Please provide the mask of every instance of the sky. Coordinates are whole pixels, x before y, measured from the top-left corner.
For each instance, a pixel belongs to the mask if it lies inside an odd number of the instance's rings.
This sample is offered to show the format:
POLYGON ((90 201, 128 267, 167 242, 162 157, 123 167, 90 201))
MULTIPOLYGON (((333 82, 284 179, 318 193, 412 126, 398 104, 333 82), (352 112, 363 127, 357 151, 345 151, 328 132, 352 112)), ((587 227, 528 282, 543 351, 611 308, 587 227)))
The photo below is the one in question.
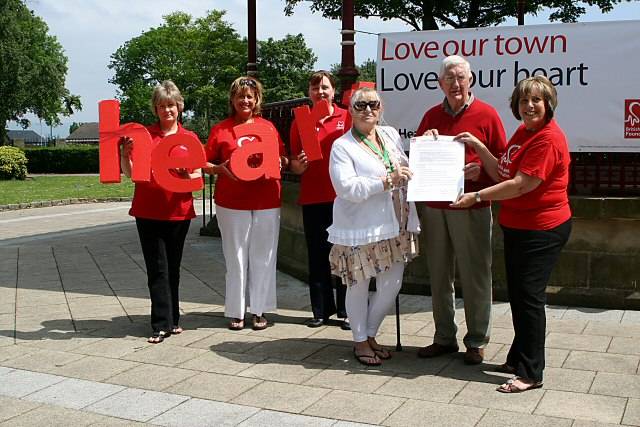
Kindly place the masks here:
MULTIPOLYGON (((49 25, 49 34, 56 36, 63 47, 68 58, 67 88, 82 99, 83 110, 62 119, 63 125, 52 129, 33 117, 28 117, 32 122, 31 129, 43 136, 67 137, 71 122, 97 122, 97 101, 115 97, 117 87, 107 82, 114 74, 107 68, 111 55, 127 41, 147 30, 162 24, 163 16, 175 11, 185 11, 195 17, 204 15, 207 10, 222 9, 227 11, 225 20, 231 24, 242 37, 247 35, 247 0, 191 0, 185 1, 146 0, 26 0, 27 6, 49 25)), ((257 39, 275 38, 279 39, 288 34, 303 33, 307 44, 318 58, 314 69, 327 69, 333 64, 340 62, 340 21, 324 19, 320 14, 312 14, 307 3, 300 3, 291 17, 284 16, 284 0, 258 0, 257 23, 257 39)), ((596 8, 590 8, 587 14, 580 18, 580 22, 611 20, 640 19, 640 0, 618 5, 611 13, 603 14, 596 8)), ((356 19, 355 26, 357 30, 373 33, 411 31, 410 27, 397 20, 384 22, 378 19, 356 19)), ((369 58, 376 58, 377 36, 365 33, 356 33, 356 64, 360 64, 369 58)), ((525 17, 525 24, 544 24, 549 22, 547 14, 525 17)), ((503 25, 516 25, 516 19, 510 19, 503 25)), ((9 129, 20 129, 15 123, 9 123, 9 129)))

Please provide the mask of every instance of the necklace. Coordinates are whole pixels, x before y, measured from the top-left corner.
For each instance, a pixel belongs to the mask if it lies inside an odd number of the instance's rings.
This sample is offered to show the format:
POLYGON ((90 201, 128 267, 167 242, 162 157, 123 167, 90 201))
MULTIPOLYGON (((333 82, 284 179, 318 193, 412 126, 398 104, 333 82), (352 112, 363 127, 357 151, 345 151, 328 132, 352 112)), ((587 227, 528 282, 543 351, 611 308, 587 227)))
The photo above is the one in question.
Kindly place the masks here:
POLYGON ((353 126, 353 130, 358 138, 374 152, 379 158, 383 163, 386 169, 390 172, 394 171, 393 165, 391 163, 389 153, 386 147, 382 141, 380 141, 381 143, 382 150, 371 142, 366 136, 353 126))

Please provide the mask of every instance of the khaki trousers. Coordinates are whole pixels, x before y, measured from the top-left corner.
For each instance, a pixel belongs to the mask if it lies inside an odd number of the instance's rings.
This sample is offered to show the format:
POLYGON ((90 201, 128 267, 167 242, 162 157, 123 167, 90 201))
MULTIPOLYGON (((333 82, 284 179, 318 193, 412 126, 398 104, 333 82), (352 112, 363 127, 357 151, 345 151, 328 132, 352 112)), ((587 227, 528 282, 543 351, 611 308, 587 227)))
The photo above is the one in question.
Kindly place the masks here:
POLYGON ((491 319, 492 289, 491 260, 492 254, 491 239, 492 216, 490 207, 476 209, 458 210, 435 209, 427 207, 423 225, 426 241, 427 260, 430 277, 435 328, 434 343, 450 346, 457 345, 456 335, 454 278, 457 269, 463 294, 467 332, 464 338, 464 343, 467 348, 482 348, 488 343, 490 335, 491 319))

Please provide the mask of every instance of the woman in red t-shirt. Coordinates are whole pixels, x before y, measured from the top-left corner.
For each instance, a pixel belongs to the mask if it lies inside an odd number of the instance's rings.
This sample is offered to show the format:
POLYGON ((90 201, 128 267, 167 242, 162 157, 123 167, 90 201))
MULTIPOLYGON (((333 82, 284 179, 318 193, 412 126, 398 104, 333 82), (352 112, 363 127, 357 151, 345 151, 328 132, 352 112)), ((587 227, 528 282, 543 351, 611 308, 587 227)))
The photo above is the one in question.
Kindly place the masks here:
POLYGON ((346 330, 350 329, 345 306, 346 287, 337 283, 335 298, 334 294, 334 281, 331 274, 329 262, 329 254, 332 245, 327 240, 328 236, 327 229, 333 222, 333 202, 336 196, 329 175, 329 159, 333 142, 351 128, 351 119, 348 112, 333 103, 336 82, 334 76, 326 71, 317 71, 309 78, 308 94, 314 105, 324 100, 331 102, 329 114, 321 119, 315 124, 322 153, 322 159, 309 162, 303 149, 297 122, 292 123, 290 131, 291 171, 301 176, 300 192, 298 202, 302 207, 304 232, 307 246, 309 271, 308 279, 313 317, 306 322, 309 327, 319 327, 326 323, 333 314, 343 319, 341 327, 346 330))
MULTIPOLYGON (((260 137, 251 135, 235 137, 234 126, 246 124, 262 125, 277 143, 281 158, 281 167, 286 167, 289 161, 284 155, 284 146, 274 125, 259 116, 263 97, 263 89, 261 83, 253 77, 239 77, 231 84, 229 96, 229 118, 213 126, 205 149, 209 163, 203 170, 208 173, 217 175, 214 194, 218 224, 221 232, 223 252, 226 266, 225 316, 230 318, 229 329, 234 330, 243 329, 246 306, 246 293, 249 292, 249 303, 254 331, 267 328, 267 320, 263 314, 276 309, 276 267, 281 205, 281 180, 263 177, 249 181, 244 181, 235 176, 230 166, 231 154, 241 146, 257 142, 260 137)), ((262 167, 262 154, 255 154, 247 160, 250 167, 262 167)))
MULTIPOLYGON (((128 213, 136 218, 136 224, 146 266, 151 303, 151 322, 153 333, 147 342, 155 344, 162 342, 168 335, 181 333, 182 329, 179 325, 179 274, 184 244, 191 220, 195 216, 192 193, 176 193, 166 190, 158 185, 152 174, 149 182, 136 183, 132 206, 128 213)), ((168 80, 156 86, 153 92, 151 101, 152 111, 159 119, 157 123, 148 127, 154 147, 166 136, 176 134, 188 134, 198 139, 196 134, 184 129, 179 122, 180 115, 184 108, 184 100, 175 84, 168 80)), ((133 140, 124 137, 121 155, 121 163, 124 174, 131 177, 133 140)), ((174 175, 186 178, 201 177, 201 171, 173 170, 174 175)), ((180 150, 173 149, 171 156, 180 156, 180 150)))
POLYGON ((499 218, 504 237, 504 251, 508 290, 515 335, 505 363, 496 368, 500 371, 516 375, 496 390, 504 393, 516 393, 541 387, 545 362, 544 348, 546 329, 545 305, 546 299, 545 289, 552 271, 571 232, 571 214, 567 192, 570 158, 566 137, 553 118, 557 102, 557 91, 546 77, 536 76, 520 81, 514 89, 511 99, 511 108, 515 117, 523 122, 509 141, 505 154, 499 159, 494 158, 481 142, 468 133, 458 134, 457 139, 473 147, 480 156, 487 174, 500 183, 473 193, 465 193, 452 207, 467 207, 484 200, 502 200, 499 218))

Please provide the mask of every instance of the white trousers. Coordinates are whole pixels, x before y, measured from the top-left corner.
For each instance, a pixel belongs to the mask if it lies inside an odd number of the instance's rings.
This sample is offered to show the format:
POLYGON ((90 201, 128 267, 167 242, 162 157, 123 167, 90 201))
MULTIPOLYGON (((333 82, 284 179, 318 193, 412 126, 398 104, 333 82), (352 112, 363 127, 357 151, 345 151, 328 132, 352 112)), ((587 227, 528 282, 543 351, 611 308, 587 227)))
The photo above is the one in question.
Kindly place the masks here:
POLYGON ((403 261, 393 264, 389 270, 376 276, 376 292, 369 293, 369 280, 360 281, 353 285, 347 287, 345 303, 351 326, 354 342, 364 342, 369 337, 375 337, 384 318, 389 311, 401 287, 405 265, 403 261))
POLYGON ((222 245, 226 268, 225 317, 243 319, 247 308, 246 297, 248 291, 250 312, 256 315, 261 315, 265 312, 276 310, 276 268, 280 218, 280 208, 260 210, 241 210, 229 209, 216 205, 216 214, 222 238, 222 245))

